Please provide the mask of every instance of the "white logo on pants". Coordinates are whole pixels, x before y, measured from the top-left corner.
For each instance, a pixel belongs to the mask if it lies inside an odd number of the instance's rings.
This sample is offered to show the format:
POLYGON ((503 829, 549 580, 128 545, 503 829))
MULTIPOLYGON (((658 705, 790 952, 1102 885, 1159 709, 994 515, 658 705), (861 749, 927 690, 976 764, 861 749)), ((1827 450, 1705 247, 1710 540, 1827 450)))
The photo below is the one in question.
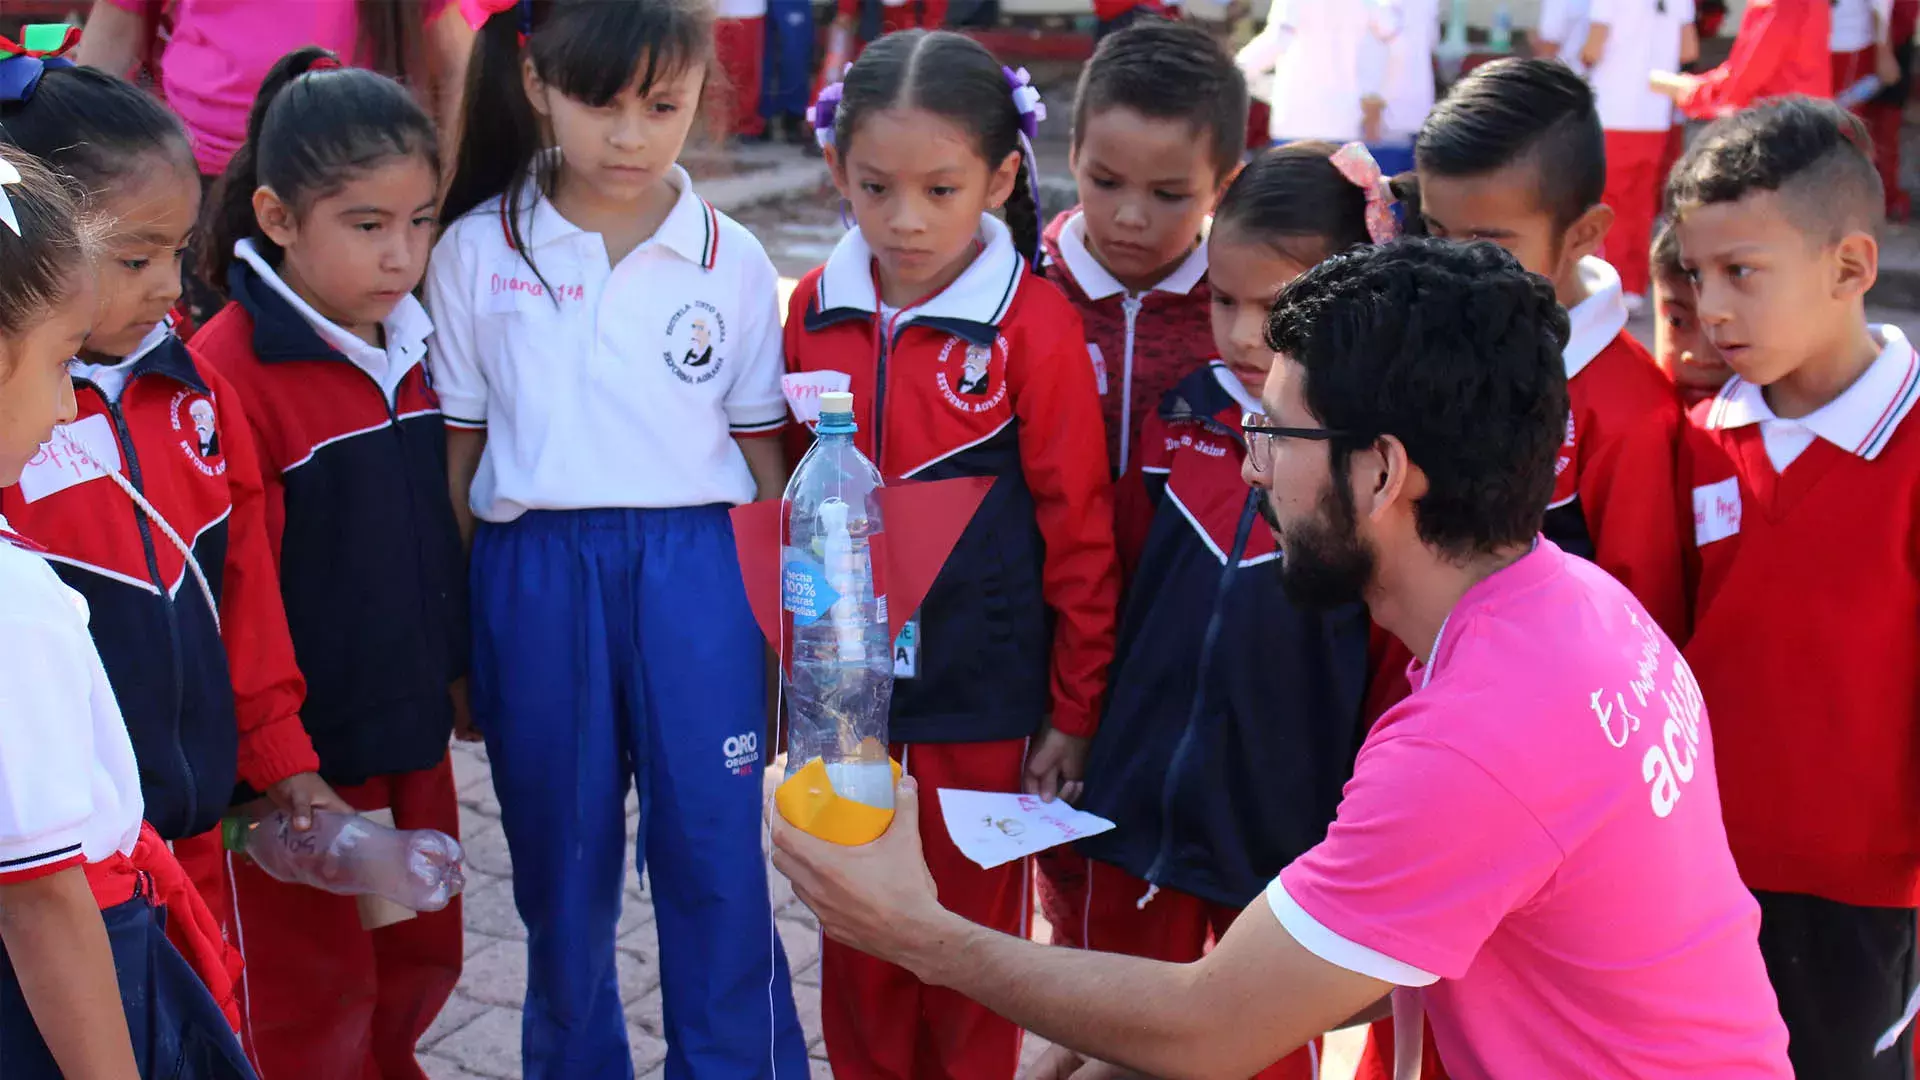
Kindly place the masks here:
POLYGON ((725 766, 731 773, 740 774, 749 771, 750 767, 759 762, 758 737, 756 733, 751 732, 726 738, 723 744, 725 766))

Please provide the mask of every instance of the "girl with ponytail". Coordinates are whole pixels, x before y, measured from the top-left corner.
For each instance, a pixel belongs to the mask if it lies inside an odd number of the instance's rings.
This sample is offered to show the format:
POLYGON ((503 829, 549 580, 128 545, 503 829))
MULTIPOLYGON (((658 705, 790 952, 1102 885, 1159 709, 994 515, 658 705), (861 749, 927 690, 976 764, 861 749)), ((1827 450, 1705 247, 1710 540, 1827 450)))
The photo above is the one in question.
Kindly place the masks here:
POLYGON ((523 1061, 528 1080, 629 1076, 632 1066, 615 969, 627 846, 626 795, 640 793, 635 865, 649 871, 659 939, 667 1076, 800 1080, 809 1068, 784 954, 773 928, 760 828, 766 735, 765 648, 741 582, 728 508, 784 490, 778 276, 757 239, 700 198, 677 159, 701 106, 715 57, 711 0, 480 0, 490 9, 472 65, 465 132, 427 285, 436 327, 434 381, 447 413, 452 493, 471 551, 474 718, 486 740, 514 872, 514 904, 529 930, 523 1061))
MULTIPOLYGON (((445 428, 425 368, 432 325, 416 297, 436 226, 439 161, 434 125, 408 92, 387 76, 345 66, 325 49, 308 46, 276 62, 247 121, 247 137, 214 190, 201 265, 233 298, 191 341, 191 347, 226 385, 220 406, 237 405, 249 428, 262 483, 270 560, 306 693, 298 714, 327 785, 355 811, 391 814, 394 825, 458 834, 458 810, 447 747, 465 693, 465 593, 457 531, 445 491, 445 428)), ((462 962, 461 904, 369 930, 354 899, 276 881, 248 862, 233 861, 233 935, 245 951, 252 1048, 266 1080, 425 1080, 413 1049, 454 988, 462 962)))
MULTIPOLYGON (((811 272, 794 291, 784 335, 795 419, 816 421, 815 390, 852 388, 862 449, 890 480, 990 477, 993 485, 896 647, 896 678, 891 717, 894 756, 925 790, 948 787, 1076 798, 1114 640, 1118 577, 1105 427, 1081 317, 1065 296, 1033 274, 1040 233, 1031 141, 1046 110, 1024 72, 1006 69, 978 43, 954 33, 907 30, 879 38, 820 100, 813 117, 834 179, 856 223, 823 266, 811 272)), ((916 981, 911 973, 828 941, 823 950, 823 1023, 836 1077, 1013 1076, 1019 1057, 1020 1029, 971 1001, 916 981)), ((943 901, 982 924, 1019 936, 1026 933, 1029 890, 1021 861, 984 871, 960 854, 929 800, 921 837, 943 901)))

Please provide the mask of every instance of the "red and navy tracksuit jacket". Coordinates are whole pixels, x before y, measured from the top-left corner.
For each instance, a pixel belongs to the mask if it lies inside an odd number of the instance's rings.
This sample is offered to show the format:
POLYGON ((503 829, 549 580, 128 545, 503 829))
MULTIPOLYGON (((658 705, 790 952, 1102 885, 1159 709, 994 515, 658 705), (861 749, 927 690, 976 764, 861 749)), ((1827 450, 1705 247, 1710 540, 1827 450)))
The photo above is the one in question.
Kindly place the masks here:
POLYGON ((827 263, 806 275, 791 297, 784 342, 789 372, 843 372, 850 376, 861 448, 890 483, 982 475, 995 481, 928 593, 918 613, 918 674, 895 682, 890 735, 895 742, 981 742, 1030 737, 1050 712, 1054 727, 1070 735, 1091 735, 1112 650, 1118 577, 1112 529, 1111 484, 1100 407, 1079 314, 1058 290, 1030 273, 997 220, 984 218, 986 248, 951 287, 881 325, 870 250, 856 228, 844 238, 827 263))
POLYGON ((327 343, 285 299, 241 261, 229 277, 230 304, 200 330, 192 345, 237 391, 260 451, 266 490, 266 518, 294 649, 308 685, 302 718, 319 756, 321 774, 335 786, 355 786, 375 776, 430 769, 444 759, 453 722, 448 685, 467 670, 465 562, 448 493, 445 436, 440 408, 423 365, 406 372, 391 405, 375 380, 327 343))
POLYGON ((1319 842, 1333 818, 1361 739, 1360 721, 1368 677, 1369 620, 1358 604, 1325 614, 1301 611, 1287 601, 1275 572, 1279 551, 1257 507, 1260 494, 1241 479, 1243 403, 1224 384, 1234 377, 1218 362, 1191 374, 1169 393, 1144 427, 1138 471, 1156 511, 1137 573, 1130 580, 1105 714, 1090 755, 1081 807, 1115 822, 1116 829, 1079 843, 1079 851, 1149 882, 1236 909, 1250 903, 1290 861, 1319 842))
POLYGON ((56 489, 13 487, 0 492, 0 513, 48 549, 46 556, 63 581, 85 597, 92 613, 91 630, 135 746, 147 819, 166 840, 197 835, 214 827, 235 799, 236 778, 257 790, 318 765, 299 720, 304 688, 288 634, 267 536, 265 498, 256 448, 234 390, 170 333, 135 361, 117 403, 91 382, 76 379, 77 419, 41 453, 44 463, 91 478, 56 489), (122 473, 192 550, 219 606, 219 625, 180 551, 118 485, 81 461, 60 461, 77 454, 97 459, 118 451, 122 473))

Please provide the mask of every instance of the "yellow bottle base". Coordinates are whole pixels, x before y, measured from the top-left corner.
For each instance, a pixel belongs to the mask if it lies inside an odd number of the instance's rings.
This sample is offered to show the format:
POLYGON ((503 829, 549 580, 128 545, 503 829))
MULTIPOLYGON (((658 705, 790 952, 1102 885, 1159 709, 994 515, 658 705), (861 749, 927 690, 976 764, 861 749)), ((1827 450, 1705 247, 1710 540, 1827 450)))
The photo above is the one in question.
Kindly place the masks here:
MULTIPOLYGON (((894 810, 875 807, 839 796, 833 789, 823 760, 816 757, 779 786, 775 793, 775 806, 789 823, 818 838, 842 845, 853 846, 869 843, 883 835, 891 823, 894 810)), ((890 761, 894 782, 898 783, 902 772, 899 763, 890 761)))

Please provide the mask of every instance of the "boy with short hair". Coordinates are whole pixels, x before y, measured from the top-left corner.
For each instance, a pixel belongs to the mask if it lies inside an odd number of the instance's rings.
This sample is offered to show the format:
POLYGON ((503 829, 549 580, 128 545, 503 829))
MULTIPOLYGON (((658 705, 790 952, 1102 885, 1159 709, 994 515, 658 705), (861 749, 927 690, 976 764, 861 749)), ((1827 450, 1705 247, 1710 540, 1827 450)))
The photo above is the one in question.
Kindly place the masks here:
POLYGON ((1167 391, 1214 357, 1203 238, 1213 207, 1236 171, 1245 137, 1247 91, 1244 78, 1212 36, 1196 25, 1149 19, 1106 37, 1082 72, 1076 95, 1069 162, 1080 204, 1056 217, 1045 231, 1046 275, 1070 297, 1086 322, 1089 356, 1101 391, 1114 475, 1125 476, 1135 456, 1143 422, 1167 391))
POLYGON ((1678 165, 1668 186, 1685 267, 1696 284, 1699 319, 1735 375, 1711 401, 1695 408, 1680 449, 1680 478, 1695 511, 1688 560, 1696 627, 1685 652, 1715 719, 1720 788, 1729 845, 1762 910, 1760 943, 1791 1037, 1790 1055, 1797 1075, 1832 1080, 1914 1076, 1910 1031, 1887 1054, 1874 1054, 1875 1040, 1896 1023, 1915 984, 1916 906, 1920 906, 1920 663, 1920 579, 1913 539, 1920 524, 1920 423, 1907 416, 1920 396, 1920 358, 1898 328, 1867 325, 1863 300, 1876 279, 1883 195, 1861 122, 1831 103, 1791 97, 1765 104, 1711 126, 1678 165))
MULTIPOLYGON (((1110 458, 1120 482, 1115 496, 1116 534, 1124 579, 1137 563, 1154 511, 1132 465, 1147 417, 1171 389, 1215 357, 1204 235, 1213 208, 1235 173, 1246 138, 1247 94, 1245 79, 1218 42, 1196 25, 1144 18, 1103 38, 1081 75, 1076 94, 1070 160, 1080 204, 1060 215, 1044 230, 1045 272, 1082 314, 1106 423, 1110 458)), ((1038 857, 1039 899, 1058 944, 1078 944, 1086 859, 1057 850, 1038 857)))
POLYGON ((1684 640, 1686 616, 1673 462, 1681 409, 1651 356, 1626 330, 1628 315, 1620 276, 1595 254, 1606 236, 1614 215, 1601 201, 1606 182, 1605 141, 1591 89, 1566 66, 1551 61, 1507 59, 1482 66, 1460 81, 1429 117, 1415 148, 1422 217, 1431 235, 1461 241, 1488 240, 1508 249, 1526 269, 1551 280, 1573 326, 1565 357, 1572 411, 1543 532, 1564 550, 1589 558, 1624 583, 1671 636, 1684 640))
POLYGON ((1699 319, 1694 286, 1681 261, 1678 233, 1671 220, 1665 219, 1656 224, 1650 255, 1653 286, 1655 359, 1672 383, 1685 409, 1715 396, 1733 373, 1710 341, 1699 319))

